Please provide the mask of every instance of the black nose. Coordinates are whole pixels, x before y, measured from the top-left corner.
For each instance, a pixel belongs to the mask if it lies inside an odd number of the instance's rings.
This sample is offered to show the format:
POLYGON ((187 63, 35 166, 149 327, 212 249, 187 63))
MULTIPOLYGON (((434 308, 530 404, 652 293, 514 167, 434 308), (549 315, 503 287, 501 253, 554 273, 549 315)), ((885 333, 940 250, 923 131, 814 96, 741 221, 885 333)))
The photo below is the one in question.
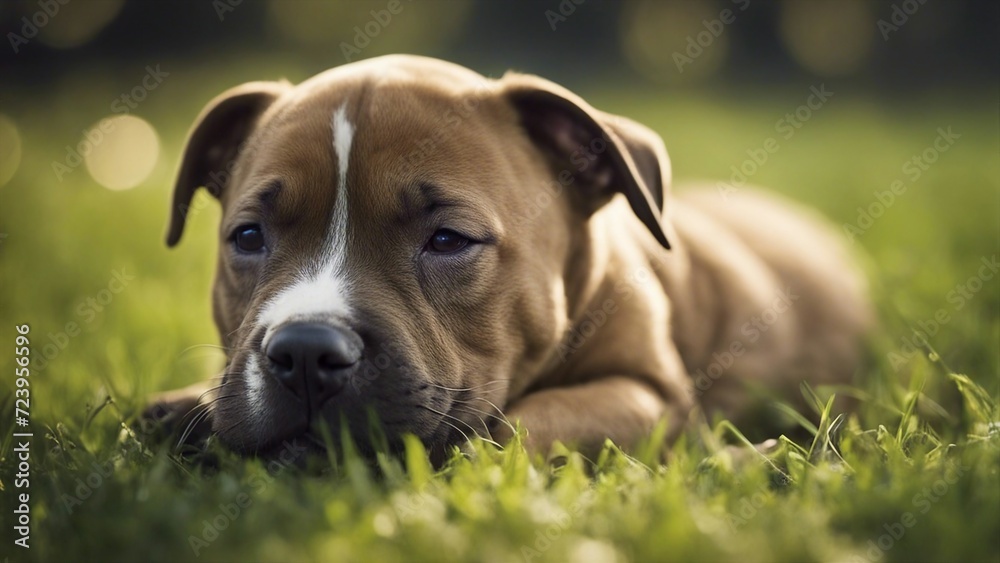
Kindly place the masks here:
POLYGON ((270 361, 271 373, 285 386, 314 411, 344 388, 351 373, 359 360, 361 351, 361 341, 353 332, 346 329, 319 323, 298 323, 288 325, 278 330, 270 340, 265 351, 270 361))

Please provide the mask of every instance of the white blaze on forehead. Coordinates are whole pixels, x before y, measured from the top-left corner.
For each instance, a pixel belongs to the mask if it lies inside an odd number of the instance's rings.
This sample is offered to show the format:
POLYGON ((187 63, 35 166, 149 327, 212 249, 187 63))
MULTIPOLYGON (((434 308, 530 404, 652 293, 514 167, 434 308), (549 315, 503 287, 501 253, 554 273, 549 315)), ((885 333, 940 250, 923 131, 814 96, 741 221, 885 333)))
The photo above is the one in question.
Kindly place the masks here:
POLYGON ((276 327, 294 320, 334 318, 349 316, 350 310, 347 297, 349 286, 346 277, 345 257, 348 220, 347 181, 348 162, 355 129, 347 118, 346 104, 340 106, 333 114, 331 120, 332 146, 337 166, 336 194, 331 225, 322 253, 318 256, 316 266, 304 272, 266 303, 257 318, 257 325, 265 327, 266 331, 262 345, 266 348, 267 341, 276 327))
POLYGON ((354 127, 346 118, 346 104, 341 106, 334 112, 331 122, 334 150, 337 158, 338 176, 336 199, 333 212, 332 228, 329 243, 329 260, 338 274, 342 274, 344 266, 344 257, 346 249, 347 218, 347 175, 350 152, 354 134, 354 127))

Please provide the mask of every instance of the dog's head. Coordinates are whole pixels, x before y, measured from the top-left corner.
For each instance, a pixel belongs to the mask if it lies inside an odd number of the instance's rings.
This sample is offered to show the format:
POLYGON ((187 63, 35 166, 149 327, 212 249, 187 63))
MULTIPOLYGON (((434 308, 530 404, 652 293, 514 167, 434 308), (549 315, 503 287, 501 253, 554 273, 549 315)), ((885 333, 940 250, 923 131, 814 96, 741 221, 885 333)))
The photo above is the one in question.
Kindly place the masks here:
POLYGON ((224 443, 240 452, 265 452, 290 439, 314 436, 322 421, 337 434, 346 423, 357 442, 368 443, 367 425, 373 414, 391 440, 408 432, 439 448, 496 423, 503 405, 559 362, 555 352, 569 327, 570 310, 587 284, 587 266, 600 242, 591 237, 590 217, 621 192, 654 238, 668 248, 667 229, 661 218, 669 184, 669 165, 660 138, 640 125, 596 111, 571 93, 537 77, 513 74, 492 81, 458 66, 419 57, 391 56, 343 66, 302 83, 260 82, 238 86, 213 100, 198 119, 185 149, 175 190, 167 242, 177 244, 194 191, 205 186, 223 205, 213 307, 228 361, 214 407, 214 429, 224 443))

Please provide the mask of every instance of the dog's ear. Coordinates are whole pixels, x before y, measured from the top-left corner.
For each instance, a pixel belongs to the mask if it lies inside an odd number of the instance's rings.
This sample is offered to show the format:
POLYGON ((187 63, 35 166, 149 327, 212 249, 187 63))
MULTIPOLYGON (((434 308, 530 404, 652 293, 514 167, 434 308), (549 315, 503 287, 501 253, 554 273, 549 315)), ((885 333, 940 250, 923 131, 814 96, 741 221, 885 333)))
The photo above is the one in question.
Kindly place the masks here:
POLYGON ((213 99, 200 114, 187 139, 173 194, 169 225, 166 242, 171 247, 177 244, 183 231, 190 204, 196 190, 204 185, 217 199, 225 187, 221 182, 227 181, 234 161, 237 157, 242 143, 248 138, 261 114, 283 93, 292 86, 286 82, 250 82, 230 89, 213 99))
POLYGON ((561 182, 565 183, 564 178, 571 178, 575 188, 584 192, 598 206, 608 201, 615 192, 623 192, 637 217, 643 222, 662 246, 669 249, 672 231, 664 215, 671 179, 670 163, 662 141, 658 135, 646 127, 625 118, 604 113, 593 108, 579 97, 558 85, 535 76, 509 73, 499 80, 500 91, 517 110, 523 126, 534 142, 546 151, 555 164, 561 182))

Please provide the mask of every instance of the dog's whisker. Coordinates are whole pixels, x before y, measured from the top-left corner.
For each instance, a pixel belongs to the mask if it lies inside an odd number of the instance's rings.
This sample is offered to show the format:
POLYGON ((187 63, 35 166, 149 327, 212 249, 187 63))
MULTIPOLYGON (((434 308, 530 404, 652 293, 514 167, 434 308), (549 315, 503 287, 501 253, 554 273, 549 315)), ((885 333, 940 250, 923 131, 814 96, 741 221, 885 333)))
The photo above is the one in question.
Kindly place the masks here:
MULTIPOLYGON (((483 426, 483 432, 479 432, 474 430, 474 434, 481 440, 502 449, 502 445, 492 439, 488 432, 488 426, 481 416, 479 416, 475 413, 464 411, 456 411, 462 414, 469 414, 476 417, 483 426)), ((451 417, 454 419, 462 422, 471 428, 474 428, 457 417, 451 417)))
POLYGON ((481 389, 490 385, 504 383, 511 381, 507 378, 492 380, 476 386, 464 388, 453 388, 429 382, 427 384, 431 387, 454 392, 469 392, 481 389))
MULTIPOLYGON (((191 352, 198 350, 207 350, 220 351, 226 353, 227 356, 233 356, 240 353, 247 352, 253 352, 256 350, 251 346, 240 346, 230 347, 214 344, 202 343, 189 346, 178 353, 178 358, 187 358, 191 352)), ((209 357, 207 355, 203 357, 209 357)))
POLYGON ((199 404, 190 411, 185 417, 190 416, 197 411, 197 413, 187 425, 178 442, 177 448, 183 445, 199 423, 212 414, 213 407, 224 400, 237 397, 237 395, 226 395, 215 398, 208 402, 199 404))
POLYGON ((471 442, 471 440, 467 434, 459 428, 448 421, 449 418, 466 425, 475 435, 475 430, 472 426, 456 417, 423 404, 418 404, 417 406, 436 414, 442 417, 441 421, 447 424, 460 433, 465 438, 466 442, 471 442))
POLYGON ((182 357, 191 352, 204 350, 229 352, 233 349, 222 346, 213 344, 203 343, 205 344, 198 344, 189 346, 183 349, 178 355, 182 357))
POLYGON ((501 413, 497 414, 493 414, 474 407, 470 404, 465 402, 456 402, 456 407, 467 409, 465 412, 485 416, 494 419, 512 427, 506 417, 501 413))
MULTIPOLYGON (((499 447, 503 447, 488 436, 485 436, 469 423, 456 416, 429 408, 424 405, 419 405, 443 416, 443 421, 445 422, 450 419, 463 424, 471 430, 474 435, 487 442, 499 448, 499 447)), ((477 416, 483 426, 483 431, 488 431, 488 426, 482 418, 477 416)), ((468 436, 463 432, 461 433, 468 443, 470 440, 468 436)), ((475 413, 466 413, 469 414, 473 414, 475 417, 475 413)), ((456 430, 462 431, 456 428, 456 430)))
POLYGON ((444 418, 440 421, 446 424, 460 433, 464 438, 467 444, 472 441, 467 434, 459 428, 444 418))
POLYGON ((486 413, 481 411, 469 410, 468 409, 467 405, 464 410, 460 404, 453 411, 459 414, 467 414, 475 417, 482 426, 483 429, 488 431, 488 424, 485 420, 482 415, 491 416, 486 413))
POLYGON ((497 411, 497 415, 490 415, 504 423, 513 433, 516 433, 516 429, 503 412, 503 410, 491 401, 483 397, 474 397, 473 400, 483 401, 484 402, 497 411))
MULTIPOLYGON (((249 416, 243 416, 237 420, 232 424, 217 432, 215 432, 216 435, 225 434, 229 431, 238 426, 244 424, 249 420, 249 416)), ((245 444, 241 436, 240 441, 241 448, 245 449, 245 444)))
POLYGON ((225 386, 225 383, 221 383, 218 385, 214 386, 207 389, 198 396, 198 403, 201 404, 201 400, 207 396, 214 391, 218 390, 225 386))
POLYGON ((199 423, 211 414, 210 404, 206 404, 202 410, 189 422, 178 441, 176 447, 179 448, 186 442, 191 433, 197 425, 199 423))
MULTIPOLYGON (((512 433, 516 433, 516 430, 512 424, 501 414, 501 416, 494 415, 467 405, 459 405, 458 408, 473 409, 471 410, 455 410, 462 413, 470 414, 477 417, 485 430, 489 432, 489 424, 479 415, 485 415, 486 417, 494 419, 502 423, 510 429, 512 433)), ((490 438, 483 437, 483 439, 501 448, 502 446, 490 438)))
POLYGON ((194 416, 201 411, 210 408, 212 402, 203 403, 199 402, 192 408, 182 417, 181 422, 182 422, 189 417, 194 416))

